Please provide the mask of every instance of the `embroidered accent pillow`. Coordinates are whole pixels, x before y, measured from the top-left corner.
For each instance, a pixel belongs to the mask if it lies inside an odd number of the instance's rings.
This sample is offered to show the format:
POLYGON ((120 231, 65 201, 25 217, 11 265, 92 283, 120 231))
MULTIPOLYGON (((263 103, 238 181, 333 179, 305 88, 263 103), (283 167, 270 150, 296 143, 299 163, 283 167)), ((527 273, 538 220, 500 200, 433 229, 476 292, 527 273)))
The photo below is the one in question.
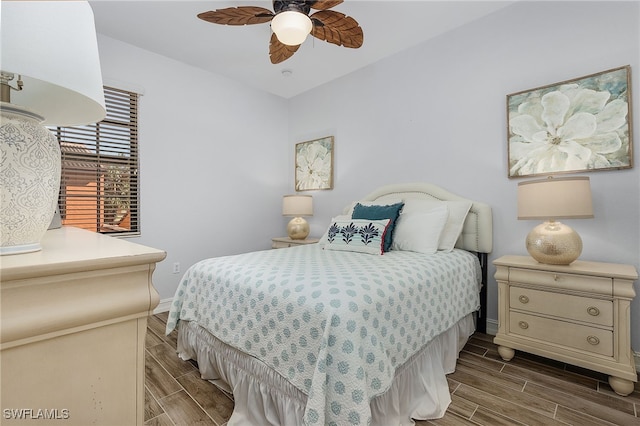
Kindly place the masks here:
POLYGON ((330 230, 333 225, 336 221, 347 221, 351 220, 351 215, 337 215, 339 216, 332 217, 329 226, 326 230, 322 237, 319 239, 318 243, 321 247, 327 244, 327 237, 330 230))
POLYGON ((367 205, 367 206, 357 203, 354 208, 352 215, 352 219, 358 219, 379 220, 390 219, 389 227, 385 236, 383 250, 385 252, 391 249, 395 224, 403 207, 404 203, 402 202, 388 205, 367 205))
POLYGON ((384 240, 390 223, 390 219, 378 220, 354 219, 349 219, 345 220, 337 220, 329 227, 326 238, 324 248, 328 250, 349 251, 382 255, 384 252, 384 240))

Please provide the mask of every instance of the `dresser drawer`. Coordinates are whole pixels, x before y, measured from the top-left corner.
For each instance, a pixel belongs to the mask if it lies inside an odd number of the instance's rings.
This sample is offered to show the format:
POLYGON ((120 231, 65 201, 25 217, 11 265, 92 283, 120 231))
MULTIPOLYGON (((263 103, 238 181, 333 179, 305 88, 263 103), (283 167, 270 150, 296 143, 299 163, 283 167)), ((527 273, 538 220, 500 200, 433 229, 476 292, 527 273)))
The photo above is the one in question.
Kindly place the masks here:
POLYGON ((611 331, 550 319, 512 311, 510 315, 509 325, 511 334, 513 334, 535 339, 545 342, 554 343, 566 347, 590 352, 610 357, 613 357, 613 332, 611 331))
POLYGON ((509 272, 509 281, 512 283, 519 283, 530 284, 589 292, 594 292, 600 294, 612 294, 612 279, 607 277, 603 277, 561 273, 526 269, 511 268, 509 272))
POLYGON ((510 291, 510 308, 575 320, 606 326, 613 326, 613 302, 609 300, 596 299, 592 298, 537 290, 515 286, 511 286, 510 291))

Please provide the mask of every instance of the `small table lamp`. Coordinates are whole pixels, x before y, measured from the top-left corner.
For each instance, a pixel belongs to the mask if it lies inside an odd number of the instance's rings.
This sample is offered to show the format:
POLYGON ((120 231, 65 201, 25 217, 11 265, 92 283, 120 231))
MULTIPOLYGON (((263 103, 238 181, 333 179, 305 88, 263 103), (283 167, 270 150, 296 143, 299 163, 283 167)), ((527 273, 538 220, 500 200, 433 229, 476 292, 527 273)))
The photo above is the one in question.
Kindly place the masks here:
POLYGON ((288 223, 287 230, 289 238, 299 240, 305 239, 309 234, 309 226, 307 222, 302 216, 313 216, 313 201, 312 196, 308 195, 283 195, 282 216, 293 216, 293 219, 288 223))
POLYGON ((557 178, 550 177, 546 179, 518 183, 518 219, 541 219, 546 221, 533 229, 526 238, 526 248, 530 255, 540 263, 564 265, 568 265, 580 256, 582 249, 582 241, 580 237, 572 228, 557 221, 558 218, 593 218, 592 200, 589 181, 589 177, 579 177, 557 178))
POLYGON ((74 126, 98 122, 106 116, 101 71, 93 13, 87 1, 3 1, 1 18, 0 79, 1 96, 0 111, 0 142, 2 165, 0 172, 0 255, 23 253, 40 250, 40 240, 50 224, 57 206, 61 171, 60 147, 57 139, 44 125, 74 126))

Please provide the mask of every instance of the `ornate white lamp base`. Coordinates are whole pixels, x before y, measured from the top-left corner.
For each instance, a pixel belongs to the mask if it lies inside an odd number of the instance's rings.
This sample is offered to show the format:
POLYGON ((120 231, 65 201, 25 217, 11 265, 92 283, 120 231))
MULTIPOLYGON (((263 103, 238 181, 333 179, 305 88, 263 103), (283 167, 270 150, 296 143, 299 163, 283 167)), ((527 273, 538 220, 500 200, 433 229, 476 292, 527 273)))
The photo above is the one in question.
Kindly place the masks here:
POLYGON ((24 253, 41 250, 40 241, 49 226, 54 215, 60 186, 61 164, 59 144, 52 132, 42 125, 43 118, 30 110, 8 103, 0 102, 0 255, 24 253))
POLYGON ((301 240, 306 238, 309 234, 310 229, 308 223, 304 218, 300 217, 295 217, 288 223, 287 230, 289 238, 296 240, 301 240))
POLYGON ((581 238, 572 228, 557 221, 547 221, 542 224, 535 227, 528 235, 526 239, 526 246, 527 250, 532 257, 539 262, 545 264, 568 265, 577 259, 580 255, 583 247, 581 238))

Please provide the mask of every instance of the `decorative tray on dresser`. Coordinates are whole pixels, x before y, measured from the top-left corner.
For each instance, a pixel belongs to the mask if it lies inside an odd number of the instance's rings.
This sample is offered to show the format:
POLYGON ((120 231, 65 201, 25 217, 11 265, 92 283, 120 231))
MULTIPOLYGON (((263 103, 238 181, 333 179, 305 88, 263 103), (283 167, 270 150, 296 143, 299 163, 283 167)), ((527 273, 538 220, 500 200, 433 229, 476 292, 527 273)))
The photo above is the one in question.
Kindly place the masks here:
POLYGON ((494 339, 501 357, 507 361, 514 357, 515 350, 520 350, 604 373, 609 375, 609 383, 616 393, 626 396, 633 391, 637 376, 630 341, 630 304, 635 296, 633 285, 638 276, 634 267, 629 265, 583 261, 578 260, 569 265, 550 265, 540 263, 528 256, 504 256, 492 262, 497 266, 495 276, 498 283, 499 323, 498 332, 494 339))

